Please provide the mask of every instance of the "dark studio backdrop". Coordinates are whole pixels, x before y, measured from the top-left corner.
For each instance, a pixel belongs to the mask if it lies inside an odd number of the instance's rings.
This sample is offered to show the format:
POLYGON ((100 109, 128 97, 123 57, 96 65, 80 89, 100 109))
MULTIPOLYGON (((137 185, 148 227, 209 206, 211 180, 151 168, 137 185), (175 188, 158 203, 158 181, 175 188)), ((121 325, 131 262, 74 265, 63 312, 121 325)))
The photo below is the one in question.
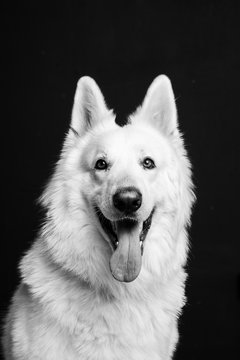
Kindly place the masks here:
POLYGON ((1 122, 4 147, 4 164, 2 171, 4 204, 2 208, 4 220, 4 235, 1 241, 1 315, 3 315, 18 280, 17 264, 22 253, 29 247, 40 225, 41 213, 36 202, 59 154, 64 136, 68 128, 75 87, 80 76, 89 75, 97 81, 109 105, 123 119, 140 104, 148 87, 155 76, 164 73, 171 78, 177 102, 180 126, 185 136, 187 146, 193 165, 198 200, 194 210, 190 235, 192 245, 188 265, 189 277, 186 288, 188 301, 180 321, 180 343, 176 356, 178 360, 236 359, 239 353, 240 313, 240 257, 238 184, 239 180, 239 136, 240 124, 239 109, 240 95, 239 88, 240 44, 239 6, 237 1, 151 1, 147 0, 121 1, 70 1, 50 2, 23 1, 4 6, 4 51, 2 56, 5 61, 3 68, 4 112, 1 122))

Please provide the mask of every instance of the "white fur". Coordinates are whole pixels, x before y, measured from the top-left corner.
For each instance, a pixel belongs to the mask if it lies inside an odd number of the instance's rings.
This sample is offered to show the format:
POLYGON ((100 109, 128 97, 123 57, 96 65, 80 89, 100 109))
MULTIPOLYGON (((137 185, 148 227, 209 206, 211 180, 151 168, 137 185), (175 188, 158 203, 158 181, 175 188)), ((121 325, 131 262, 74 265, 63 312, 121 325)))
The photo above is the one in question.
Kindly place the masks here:
POLYGON ((79 80, 73 107, 71 128, 67 134, 62 153, 53 175, 40 201, 47 211, 45 222, 39 235, 20 263, 22 281, 13 298, 6 321, 4 340, 6 359, 17 360, 37 359, 52 360, 166 360, 171 359, 178 340, 177 320, 185 301, 184 286, 186 276, 184 268, 188 250, 188 244, 186 228, 190 220, 191 207, 194 199, 192 188, 190 166, 177 125, 176 107, 170 81, 164 74, 155 79, 148 91, 142 106, 130 118, 130 123, 122 128, 114 123, 114 115, 106 106, 101 92, 92 78, 84 77, 79 80), (111 201, 112 196, 119 186, 138 186, 143 196, 143 202, 138 214, 139 221, 144 221, 155 206, 152 224, 146 239, 141 271, 137 279, 129 283, 119 282, 113 278, 109 268, 109 260, 113 250, 94 212, 93 203, 98 205, 105 217, 115 221, 111 201), (99 156, 107 156, 112 165, 109 171, 94 171, 94 163, 99 156), (139 158, 149 155, 156 163, 156 169, 146 170, 139 165, 139 158))

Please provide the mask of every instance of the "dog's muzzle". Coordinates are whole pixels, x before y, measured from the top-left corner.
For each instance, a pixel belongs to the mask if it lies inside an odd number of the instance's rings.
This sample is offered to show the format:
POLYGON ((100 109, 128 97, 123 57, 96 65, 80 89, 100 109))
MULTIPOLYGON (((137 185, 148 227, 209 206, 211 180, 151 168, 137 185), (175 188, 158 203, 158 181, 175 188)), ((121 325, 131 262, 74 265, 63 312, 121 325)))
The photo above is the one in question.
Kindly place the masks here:
POLYGON ((130 282, 136 279, 140 272, 142 263, 142 258, 144 247, 144 243, 149 230, 151 226, 154 209, 153 209, 148 218, 144 221, 137 220, 136 212, 141 207, 142 201, 142 195, 137 189, 128 187, 116 192, 113 197, 113 204, 119 215, 119 219, 116 221, 112 221, 106 218, 98 207, 95 208, 99 221, 105 233, 109 239, 113 249, 113 253, 110 260, 110 269, 113 276, 116 280, 123 282, 130 282))

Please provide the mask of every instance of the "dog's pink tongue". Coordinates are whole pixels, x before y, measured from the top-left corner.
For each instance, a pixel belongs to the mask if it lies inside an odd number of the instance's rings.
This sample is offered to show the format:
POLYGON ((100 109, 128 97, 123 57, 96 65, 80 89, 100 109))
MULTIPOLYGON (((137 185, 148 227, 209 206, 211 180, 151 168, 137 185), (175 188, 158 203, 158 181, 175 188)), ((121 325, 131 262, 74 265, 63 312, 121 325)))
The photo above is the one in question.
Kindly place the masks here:
POLYGON ((132 223, 124 221, 119 221, 117 224, 117 228, 118 246, 112 256, 110 260, 110 267, 113 277, 117 280, 123 282, 130 282, 134 280, 138 276, 141 269, 141 264, 142 258, 139 238, 140 234, 140 224, 136 223, 132 223))

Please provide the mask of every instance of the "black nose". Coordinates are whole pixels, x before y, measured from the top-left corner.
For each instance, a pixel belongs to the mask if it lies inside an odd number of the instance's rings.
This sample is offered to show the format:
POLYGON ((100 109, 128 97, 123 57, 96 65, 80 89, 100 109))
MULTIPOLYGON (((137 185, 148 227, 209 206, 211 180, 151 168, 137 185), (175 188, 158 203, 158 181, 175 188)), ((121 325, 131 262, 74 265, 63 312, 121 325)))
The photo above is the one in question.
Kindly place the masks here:
POLYGON ((142 195, 136 188, 130 187, 126 187, 117 191, 113 196, 113 203, 116 209, 117 209, 122 212, 129 213, 131 213, 137 211, 140 207, 142 203, 142 195))

